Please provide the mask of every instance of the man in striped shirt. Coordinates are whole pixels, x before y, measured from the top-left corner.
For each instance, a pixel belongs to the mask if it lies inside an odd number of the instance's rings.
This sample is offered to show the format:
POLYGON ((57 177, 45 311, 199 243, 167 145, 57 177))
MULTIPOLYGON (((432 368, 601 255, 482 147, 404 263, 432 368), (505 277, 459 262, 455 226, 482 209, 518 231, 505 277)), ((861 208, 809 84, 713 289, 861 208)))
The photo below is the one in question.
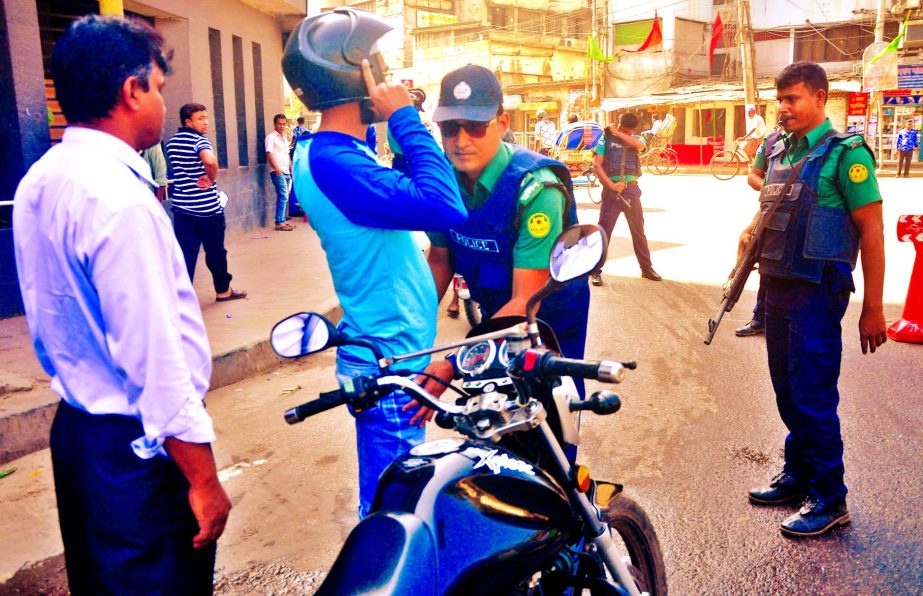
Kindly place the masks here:
POLYGON ((190 281, 193 277, 200 247, 204 248, 206 265, 212 273, 217 302, 246 298, 246 291, 234 290, 230 285, 232 277, 227 268, 227 252, 224 246, 225 226, 224 209, 219 201, 216 183, 218 172, 218 162, 210 142, 206 136, 209 122, 206 108, 203 104, 189 103, 180 108, 180 121, 184 124, 166 144, 167 157, 174 173, 173 190, 171 194, 175 235, 183 253, 190 281))

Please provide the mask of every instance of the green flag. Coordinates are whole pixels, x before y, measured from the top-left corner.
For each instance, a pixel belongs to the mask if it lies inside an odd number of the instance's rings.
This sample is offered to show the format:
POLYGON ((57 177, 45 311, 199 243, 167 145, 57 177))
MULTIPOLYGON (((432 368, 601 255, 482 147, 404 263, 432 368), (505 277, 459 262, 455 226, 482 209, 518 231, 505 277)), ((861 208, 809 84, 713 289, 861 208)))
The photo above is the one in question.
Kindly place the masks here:
POLYGON ((868 64, 874 64, 878 60, 889 54, 896 52, 904 36, 909 19, 909 12, 903 23, 901 24, 898 35, 891 41, 889 45, 877 54, 868 64))
POLYGON ((602 49, 599 46, 593 35, 588 35, 587 48, 587 57, 593 60, 607 63, 614 60, 614 56, 606 56, 602 49))

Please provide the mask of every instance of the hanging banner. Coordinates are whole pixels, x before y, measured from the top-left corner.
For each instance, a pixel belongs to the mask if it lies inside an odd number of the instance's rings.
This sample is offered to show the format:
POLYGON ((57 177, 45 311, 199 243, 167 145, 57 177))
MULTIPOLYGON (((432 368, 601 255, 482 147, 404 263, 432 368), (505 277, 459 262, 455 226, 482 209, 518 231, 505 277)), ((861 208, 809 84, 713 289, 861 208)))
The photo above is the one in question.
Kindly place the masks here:
POLYGON ((847 111, 847 116, 865 116, 868 107, 869 93, 857 93, 851 92, 848 94, 847 111))
POLYGON ((863 91, 867 92, 891 90, 897 88, 897 65, 898 57, 896 52, 886 51, 891 44, 884 42, 877 42, 868 46, 863 54, 863 91))

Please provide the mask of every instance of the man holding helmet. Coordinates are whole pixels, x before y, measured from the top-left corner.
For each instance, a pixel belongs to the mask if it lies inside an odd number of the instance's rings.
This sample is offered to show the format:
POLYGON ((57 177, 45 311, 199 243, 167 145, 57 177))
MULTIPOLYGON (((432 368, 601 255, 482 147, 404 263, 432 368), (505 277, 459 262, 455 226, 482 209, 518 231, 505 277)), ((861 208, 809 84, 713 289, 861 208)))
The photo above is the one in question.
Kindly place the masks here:
MULTIPOLYGON (((429 348, 435 339, 437 302, 434 281, 410 230, 442 230, 463 223, 467 216, 451 167, 432 137, 420 121, 406 86, 386 82, 386 67, 376 45, 379 38, 393 28, 383 20, 364 11, 340 8, 304 20, 294 31, 285 48, 282 67, 289 84, 309 109, 321 112, 321 122, 316 133, 298 142, 294 153, 295 193, 321 240, 343 312, 339 328, 355 337, 374 337, 385 356, 429 348), (365 141, 368 125, 384 120, 414 167, 407 174, 381 166, 365 141)), ((414 412, 402 409, 411 399, 399 391, 379 401, 378 407, 355 414, 359 463, 360 517, 368 515, 379 475, 396 457, 423 441, 424 429, 410 425, 414 412)), ((337 376, 341 380, 378 371, 374 357, 365 349, 345 345, 337 353, 337 376)), ((428 356, 407 361, 408 370, 420 371, 428 364, 428 356)))

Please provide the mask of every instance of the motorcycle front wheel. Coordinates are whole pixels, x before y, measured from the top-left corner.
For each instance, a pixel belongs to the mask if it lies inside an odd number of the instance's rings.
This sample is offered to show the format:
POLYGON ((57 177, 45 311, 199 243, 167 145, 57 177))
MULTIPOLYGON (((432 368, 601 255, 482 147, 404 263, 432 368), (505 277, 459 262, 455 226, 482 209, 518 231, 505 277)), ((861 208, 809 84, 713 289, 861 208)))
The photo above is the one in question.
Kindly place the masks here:
POLYGON ((612 536, 620 552, 627 552, 629 569, 637 584, 640 592, 656 596, 664 596, 668 593, 665 567, 659 542, 650 519, 639 505, 624 495, 620 494, 613 497, 601 511, 612 532, 612 536))
POLYGON ((482 318, 482 314, 478 303, 470 299, 463 300, 464 311, 467 319, 472 328, 481 323, 482 318))

